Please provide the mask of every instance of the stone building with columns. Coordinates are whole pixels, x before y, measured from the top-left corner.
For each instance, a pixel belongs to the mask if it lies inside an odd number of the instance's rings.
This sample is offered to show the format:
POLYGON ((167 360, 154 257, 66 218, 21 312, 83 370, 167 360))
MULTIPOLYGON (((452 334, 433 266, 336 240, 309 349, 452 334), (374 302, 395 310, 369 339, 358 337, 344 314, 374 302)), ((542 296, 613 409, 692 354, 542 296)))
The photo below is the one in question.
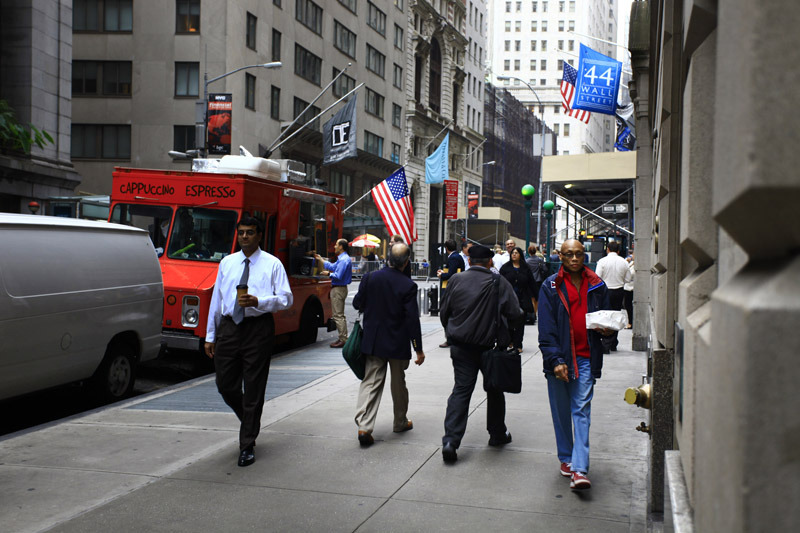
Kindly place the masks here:
POLYGON ((435 150, 449 131, 450 179, 458 179, 463 188, 463 154, 469 153, 472 143, 466 130, 464 106, 464 87, 467 76, 464 65, 468 40, 466 36, 467 12, 464 0, 444 0, 434 1, 418 0, 409 4, 409 31, 412 48, 406 57, 408 77, 406 107, 406 174, 410 181, 416 226, 419 238, 413 249, 415 260, 429 258, 436 266, 438 257, 436 249, 447 237, 447 228, 443 225, 444 189, 442 184, 428 185, 425 181, 425 158, 435 150))
POLYGON ((631 13, 630 48, 634 75, 630 85, 639 136, 636 203, 634 348, 649 352, 648 378, 654 391, 647 424, 651 439, 648 490, 649 509, 655 522, 663 512, 664 530, 745 532, 794 530, 800 523, 798 476, 800 472, 800 397, 797 393, 800 309, 800 229, 793 216, 800 193, 800 158, 795 135, 800 118, 795 88, 800 77, 800 3, 785 1, 635 0, 631 13))

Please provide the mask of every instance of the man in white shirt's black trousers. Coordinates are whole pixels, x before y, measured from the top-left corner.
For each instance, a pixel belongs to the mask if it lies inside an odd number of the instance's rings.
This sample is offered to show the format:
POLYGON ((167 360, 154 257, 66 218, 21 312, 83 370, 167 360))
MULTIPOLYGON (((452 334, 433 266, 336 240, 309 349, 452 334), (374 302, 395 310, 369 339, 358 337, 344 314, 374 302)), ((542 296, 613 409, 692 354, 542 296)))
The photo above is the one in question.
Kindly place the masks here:
POLYGON ((269 369, 274 330, 274 324, 271 313, 292 307, 293 297, 284 267, 277 258, 259 248, 263 235, 263 227, 260 220, 244 215, 237 225, 237 234, 240 251, 226 257, 221 261, 209 309, 205 348, 206 354, 214 359, 217 387, 226 404, 232 408, 241 422, 239 435, 240 447, 238 466, 247 466, 255 462, 254 447, 259 431, 269 369), (242 293, 237 297, 237 285, 242 293))

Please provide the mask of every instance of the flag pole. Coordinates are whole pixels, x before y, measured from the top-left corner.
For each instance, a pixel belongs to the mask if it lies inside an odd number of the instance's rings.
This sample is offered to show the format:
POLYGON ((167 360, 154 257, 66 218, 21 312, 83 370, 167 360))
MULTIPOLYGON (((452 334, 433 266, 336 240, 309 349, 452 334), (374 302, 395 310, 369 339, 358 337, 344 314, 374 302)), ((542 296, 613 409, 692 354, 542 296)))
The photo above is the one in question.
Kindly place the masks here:
POLYGON ((367 196, 371 194, 372 190, 371 188, 370 190, 357 200, 347 207, 342 211, 343 214, 349 210, 350 208, 354 206, 362 200, 367 196))
POLYGON ((425 147, 424 149, 427 149, 438 136, 442 133, 449 128, 449 126, 453 123, 455 119, 452 119, 448 124, 431 139, 425 147))

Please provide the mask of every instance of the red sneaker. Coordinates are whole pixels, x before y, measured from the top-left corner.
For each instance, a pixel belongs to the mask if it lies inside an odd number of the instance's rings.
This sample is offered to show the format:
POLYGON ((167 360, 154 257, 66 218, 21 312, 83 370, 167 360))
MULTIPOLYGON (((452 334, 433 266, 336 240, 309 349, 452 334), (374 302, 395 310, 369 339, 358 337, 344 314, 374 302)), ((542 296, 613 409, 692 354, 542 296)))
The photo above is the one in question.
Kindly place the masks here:
POLYGON ((560 474, 565 477, 570 477, 572 476, 571 465, 568 463, 561 462, 560 465, 560 474))
POLYGON ((574 490, 585 490, 591 488, 591 483, 585 473, 579 472, 573 472, 571 478, 570 488, 574 490))

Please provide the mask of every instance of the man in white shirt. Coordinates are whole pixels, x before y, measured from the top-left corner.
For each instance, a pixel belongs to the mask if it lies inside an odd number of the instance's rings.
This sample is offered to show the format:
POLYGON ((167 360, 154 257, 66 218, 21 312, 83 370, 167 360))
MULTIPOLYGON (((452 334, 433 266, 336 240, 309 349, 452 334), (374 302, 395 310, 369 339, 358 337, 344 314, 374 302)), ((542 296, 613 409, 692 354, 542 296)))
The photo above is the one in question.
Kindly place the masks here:
POLYGON ((464 261, 465 267, 465 271, 470 268, 469 261, 469 250, 472 244, 467 241, 462 241, 460 255, 464 261))
POLYGON ((264 235, 261 220, 244 215, 237 225, 238 243, 241 250, 224 258, 220 264, 209 308, 205 348, 206 355, 214 359, 217 388, 226 404, 233 409, 240 421, 240 452, 237 466, 246 467, 255 461, 254 450, 255 442, 260 430, 260 424, 270 363, 270 351, 274 336, 274 324, 271 313, 292 307, 293 297, 284 267, 278 259, 258 247, 264 235))
MULTIPOLYGON (((608 243, 607 247, 608 251, 607 255, 598 261, 596 267, 596 273, 605 283, 608 289, 610 307, 614 310, 621 310, 623 306, 624 294, 624 284, 631 281, 631 275, 627 261, 618 255, 620 247, 618 242, 613 241, 608 243)), ((614 335, 602 338, 604 350, 604 353, 610 353, 611 350, 616 350, 618 343, 618 333, 614 331, 614 335)))

